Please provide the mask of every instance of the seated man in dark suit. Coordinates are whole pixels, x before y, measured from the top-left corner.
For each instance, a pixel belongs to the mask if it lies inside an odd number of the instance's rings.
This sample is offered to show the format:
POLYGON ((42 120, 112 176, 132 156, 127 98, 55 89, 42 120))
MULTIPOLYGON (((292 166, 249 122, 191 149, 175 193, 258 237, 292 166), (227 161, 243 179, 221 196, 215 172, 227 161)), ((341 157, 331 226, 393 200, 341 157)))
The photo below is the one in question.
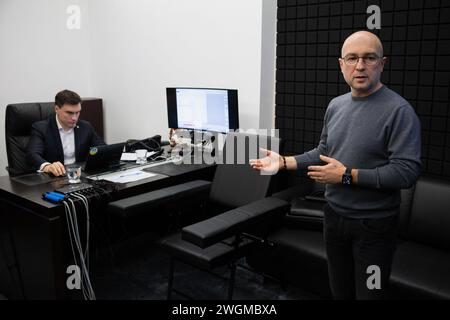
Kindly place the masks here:
POLYGON ((83 120, 79 120, 81 109, 81 98, 77 93, 67 90, 58 93, 55 98, 55 107, 56 117, 50 117, 46 120, 35 122, 32 127, 31 136, 27 148, 27 160, 34 169, 38 170, 58 176, 65 174, 65 169, 64 165, 86 161, 90 146, 96 146, 105 144, 103 140, 99 137, 90 123, 83 120))

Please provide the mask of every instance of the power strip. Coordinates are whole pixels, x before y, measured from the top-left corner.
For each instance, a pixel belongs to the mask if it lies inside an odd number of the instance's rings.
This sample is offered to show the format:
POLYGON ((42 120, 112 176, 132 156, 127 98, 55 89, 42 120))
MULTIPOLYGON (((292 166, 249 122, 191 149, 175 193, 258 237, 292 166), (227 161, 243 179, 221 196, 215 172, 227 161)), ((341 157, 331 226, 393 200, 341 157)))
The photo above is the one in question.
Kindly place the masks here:
POLYGON ((78 192, 91 189, 92 187, 93 189, 93 185, 85 183, 80 183, 78 184, 71 184, 66 186, 62 188, 56 189, 55 191, 64 195, 70 195, 71 193, 78 192))

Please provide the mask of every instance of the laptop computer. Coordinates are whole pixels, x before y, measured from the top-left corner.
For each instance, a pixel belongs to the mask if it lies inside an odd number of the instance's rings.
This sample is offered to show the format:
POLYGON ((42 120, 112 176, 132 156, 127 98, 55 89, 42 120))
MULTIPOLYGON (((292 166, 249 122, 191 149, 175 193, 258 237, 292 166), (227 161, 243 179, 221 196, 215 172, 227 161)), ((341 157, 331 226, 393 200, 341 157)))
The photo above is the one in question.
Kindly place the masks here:
POLYGON ((90 149, 83 170, 85 174, 89 175, 102 173, 110 171, 115 171, 125 164, 120 161, 121 157, 125 144, 126 143, 116 143, 118 144, 113 144, 90 147, 90 149))

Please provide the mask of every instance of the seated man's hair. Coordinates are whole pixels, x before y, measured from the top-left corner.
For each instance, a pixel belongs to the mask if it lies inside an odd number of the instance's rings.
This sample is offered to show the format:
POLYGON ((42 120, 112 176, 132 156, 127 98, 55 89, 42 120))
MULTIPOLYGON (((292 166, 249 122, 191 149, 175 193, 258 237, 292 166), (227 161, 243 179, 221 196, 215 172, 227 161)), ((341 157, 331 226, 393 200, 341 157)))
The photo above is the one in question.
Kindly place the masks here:
POLYGON ((65 90, 58 92, 55 97, 55 104, 59 107, 63 107, 64 104, 75 105, 79 103, 81 103, 81 97, 76 93, 72 91, 68 90, 65 90))

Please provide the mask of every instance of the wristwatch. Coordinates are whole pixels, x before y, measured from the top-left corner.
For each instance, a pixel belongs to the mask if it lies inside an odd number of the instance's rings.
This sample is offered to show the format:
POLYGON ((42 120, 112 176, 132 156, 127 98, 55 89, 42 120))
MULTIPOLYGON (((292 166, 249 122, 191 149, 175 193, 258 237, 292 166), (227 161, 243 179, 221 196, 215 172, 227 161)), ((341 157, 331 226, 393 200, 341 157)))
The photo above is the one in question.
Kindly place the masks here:
POLYGON ((352 183, 352 173, 351 175, 352 169, 350 168, 346 168, 345 172, 342 177, 342 184, 347 185, 351 185, 352 183))

